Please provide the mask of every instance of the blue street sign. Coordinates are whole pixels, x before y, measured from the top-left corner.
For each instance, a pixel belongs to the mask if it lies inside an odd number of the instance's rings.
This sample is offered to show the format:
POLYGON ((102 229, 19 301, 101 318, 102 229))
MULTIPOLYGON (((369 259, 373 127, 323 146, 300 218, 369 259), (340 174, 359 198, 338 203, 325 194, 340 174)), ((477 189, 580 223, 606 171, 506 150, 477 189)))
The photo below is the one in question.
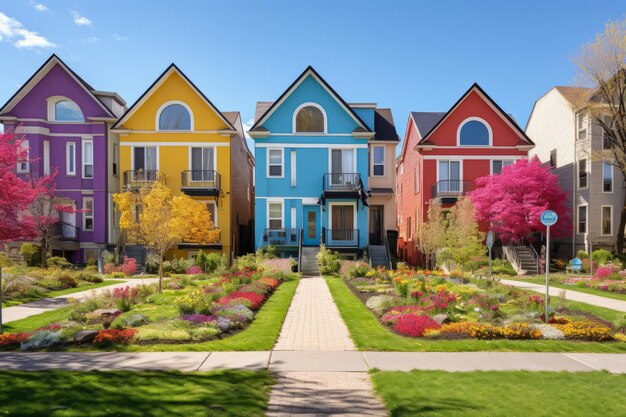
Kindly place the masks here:
POLYGON ((558 218, 558 217, 557 213, 551 210, 546 210, 541 214, 540 218, 541 222, 543 225, 548 227, 553 225, 557 222, 558 218))

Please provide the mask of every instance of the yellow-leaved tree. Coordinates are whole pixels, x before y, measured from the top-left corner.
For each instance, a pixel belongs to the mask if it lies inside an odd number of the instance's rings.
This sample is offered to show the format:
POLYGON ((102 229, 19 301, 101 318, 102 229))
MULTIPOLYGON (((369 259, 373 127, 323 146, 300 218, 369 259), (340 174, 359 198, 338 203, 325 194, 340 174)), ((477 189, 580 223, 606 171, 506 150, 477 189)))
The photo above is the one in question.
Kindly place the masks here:
POLYGON ((168 187, 159 182, 156 182, 149 187, 145 187, 135 192, 131 191, 115 194, 113 198, 116 205, 120 212, 120 228, 127 232, 129 240, 145 246, 149 250, 156 254, 159 260, 159 292, 162 292, 163 272, 163 263, 166 253, 178 243, 184 242, 204 244, 218 243, 221 230, 215 228, 206 205, 187 196, 175 196, 168 187))

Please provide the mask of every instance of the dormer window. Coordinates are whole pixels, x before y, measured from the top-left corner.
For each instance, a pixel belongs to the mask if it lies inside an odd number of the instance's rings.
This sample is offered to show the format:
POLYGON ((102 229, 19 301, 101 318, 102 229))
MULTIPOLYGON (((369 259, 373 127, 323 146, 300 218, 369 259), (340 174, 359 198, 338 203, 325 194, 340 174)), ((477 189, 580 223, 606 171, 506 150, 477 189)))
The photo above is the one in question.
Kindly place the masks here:
POLYGON ((52 97, 48 99, 48 118, 50 121, 67 122, 84 122, 84 116, 79 106, 73 101, 64 97, 52 97))
POLYGON ((460 126, 458 130, 458 146, 490 146, 492 142, 492 134, 490 126, 482 119, 476 117, 472 117, 465 120, 460 126))
POLYGON ((192 115, 190 110, 183 102, 170 102, 172 103, 167 103, 157 112, 158 130, 179 131, 192 131, 192 115))
POLYGON ((326 119, 324 110, 316 104, 312 103, 305 103, 298 108, 295 113, 294 128, 294 132, 299 133, 326 133, 326 119))

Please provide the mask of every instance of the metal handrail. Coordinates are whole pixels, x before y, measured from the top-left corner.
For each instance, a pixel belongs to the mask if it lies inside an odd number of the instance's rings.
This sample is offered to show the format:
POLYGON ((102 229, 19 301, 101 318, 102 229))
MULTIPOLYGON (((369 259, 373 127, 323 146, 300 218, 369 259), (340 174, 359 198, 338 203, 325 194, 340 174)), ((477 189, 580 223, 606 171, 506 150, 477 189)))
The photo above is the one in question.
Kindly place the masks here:
POLYGON ((294 246, 298 245, 298 229, 294 228, 279 228, 277 229, 265 228, 263 237, 267 245, 278 246, 294 246))
POLYGON ((221 183, 221 176, 216 170, 185 170, 181 172, 181 187, 186 188, 211 188, 220 189, 221 183))
POLYGON ((303 234, 303 230, 304 229, 300 228, 298 234, 298 272, 302 272, 302 254, 303 234))
POLYGON ((358 189, 361 182, 361 178, 359 173, 327 173, 323 175, 323 190, 330 191, 354 191, 358 189))
POLYGON ((530 247, 531 249, 531 255, 534 259, 536 264, 537 275, 539 275, 540 267, 539 265, 540 261, 540 256, 530 241, 525 237, 526 238, 523 238, 522 242, 526 242, 526 246, 530 247))
POLYGON ((474 181, 464 180, 441 180, 432 185, 432 197, 434 198, 440 195, 461 195, 472 191, 474 185, 474 181))
POLYGON ((324 241, 328 246, 335 247, 350 247, 359 245, 359 229, 325 229, 325 237, 324 241))
POLYGON ((124 187, 131 188, 140 188, 150 186, 155 182, 160 182, 165 184, 166 180, 166 175, 160 171, 156 170, 128 170, 123 172, 123 183, 124 187))

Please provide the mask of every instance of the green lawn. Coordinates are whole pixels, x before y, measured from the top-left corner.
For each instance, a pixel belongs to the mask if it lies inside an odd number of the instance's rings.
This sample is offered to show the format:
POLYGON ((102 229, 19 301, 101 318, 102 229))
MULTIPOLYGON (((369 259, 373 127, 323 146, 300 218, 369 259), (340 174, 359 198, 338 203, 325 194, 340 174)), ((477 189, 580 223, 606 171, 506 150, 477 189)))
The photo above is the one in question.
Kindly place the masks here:
MULTIPOLYGON (((259 311, 254 320, 246 329, 235 335, 224 338, 201 343, 140 345, 118 346, 116 350, 127 351, 255 351, 270 350, 276 342, 285 317, 299 281, 295 280, 281 284, 259 311)), ((5 324, 5 330, 9 332, 19 332, 30 331, 57 322, 65 320, 71 311, 73 307, 69 306, 63 308, 5 324)), ((139 311, 154 319, 160 314, 166 316, 175 308, 171 306, 166 306, 152 313, 145 311, 139 311)), ((175 297, 165 291, 163 297, 175 297)), ((74 350, 86 350, 86 348, 73 347, 74 350)), ((96 347, 89 347, 93 351, 96 347)))
MULTIPOLYGON (((460 340, 433 340, 422 338, 411 338, 398 335, 390 331, 380 323, 373 313, 355 296, 340 278, 325 278, 333 297, 356 345, 360 350, 371 351, 526 351, 549 352, 553 351, 566 352, 601 352, 626 353, 626 343, 618 342, 603 343, 595 342, 560 341, 538 340, 509 340, 505 339, 489 340, 464 339, 460 340)), ((616 315, 621 314, 612 310, 602 309, 607 317, 612 314, 616 315)), ((589 305, 590 310, 600 309, 589 305)))
POLYGON ((116 284, 123 282, 122 280, 104 280, 104 282, 85 285, 79 287, 73 288, 69 288, 64 290, 52 291, 46 293, 41 297, 33 297, 25 298, 14 300, 7 301, 3 303, 3 307, 9 307, 35 301, 43 298, 47 298, 60 296, 99 288, 116 284))
POLYGON ((381 396, 392 417, 433 416, 488 416, 492 417, 565 416, 626 416, 626 375, 614 375, 603 372, 582 372, 578 373, 558 372, 464 372, 450 373, 439 371, 413 371, 411 372, 372 372, 372 379, 376 390, 381 396))
MULTIPOLYGON (((626 301, 626 294, 617 293, 608 291, 604 291, 592 288, 580 287, 573 285, 566 284, 554 282, 551 279, 550 284, 551 287, 566 289, 567 290, 579 292, 624 301, 626 301)), ((545 276, 534 276, 529 278, 511 277, 502 277, 503 279, 507 279, 522 282, 527 282, 536 284, 540 284, 545 286, 545 276)))
POLYGON ((213 416, 217 417, 236 416, 263 416, 267 407, 269 392, 274 382, 269 372, 223 371, 204 373, 155 372, 79 372, 57 371, 34 372, 0 371, 0 415, 15 416, 94 416, 162 417, 177 416, 213 416))

